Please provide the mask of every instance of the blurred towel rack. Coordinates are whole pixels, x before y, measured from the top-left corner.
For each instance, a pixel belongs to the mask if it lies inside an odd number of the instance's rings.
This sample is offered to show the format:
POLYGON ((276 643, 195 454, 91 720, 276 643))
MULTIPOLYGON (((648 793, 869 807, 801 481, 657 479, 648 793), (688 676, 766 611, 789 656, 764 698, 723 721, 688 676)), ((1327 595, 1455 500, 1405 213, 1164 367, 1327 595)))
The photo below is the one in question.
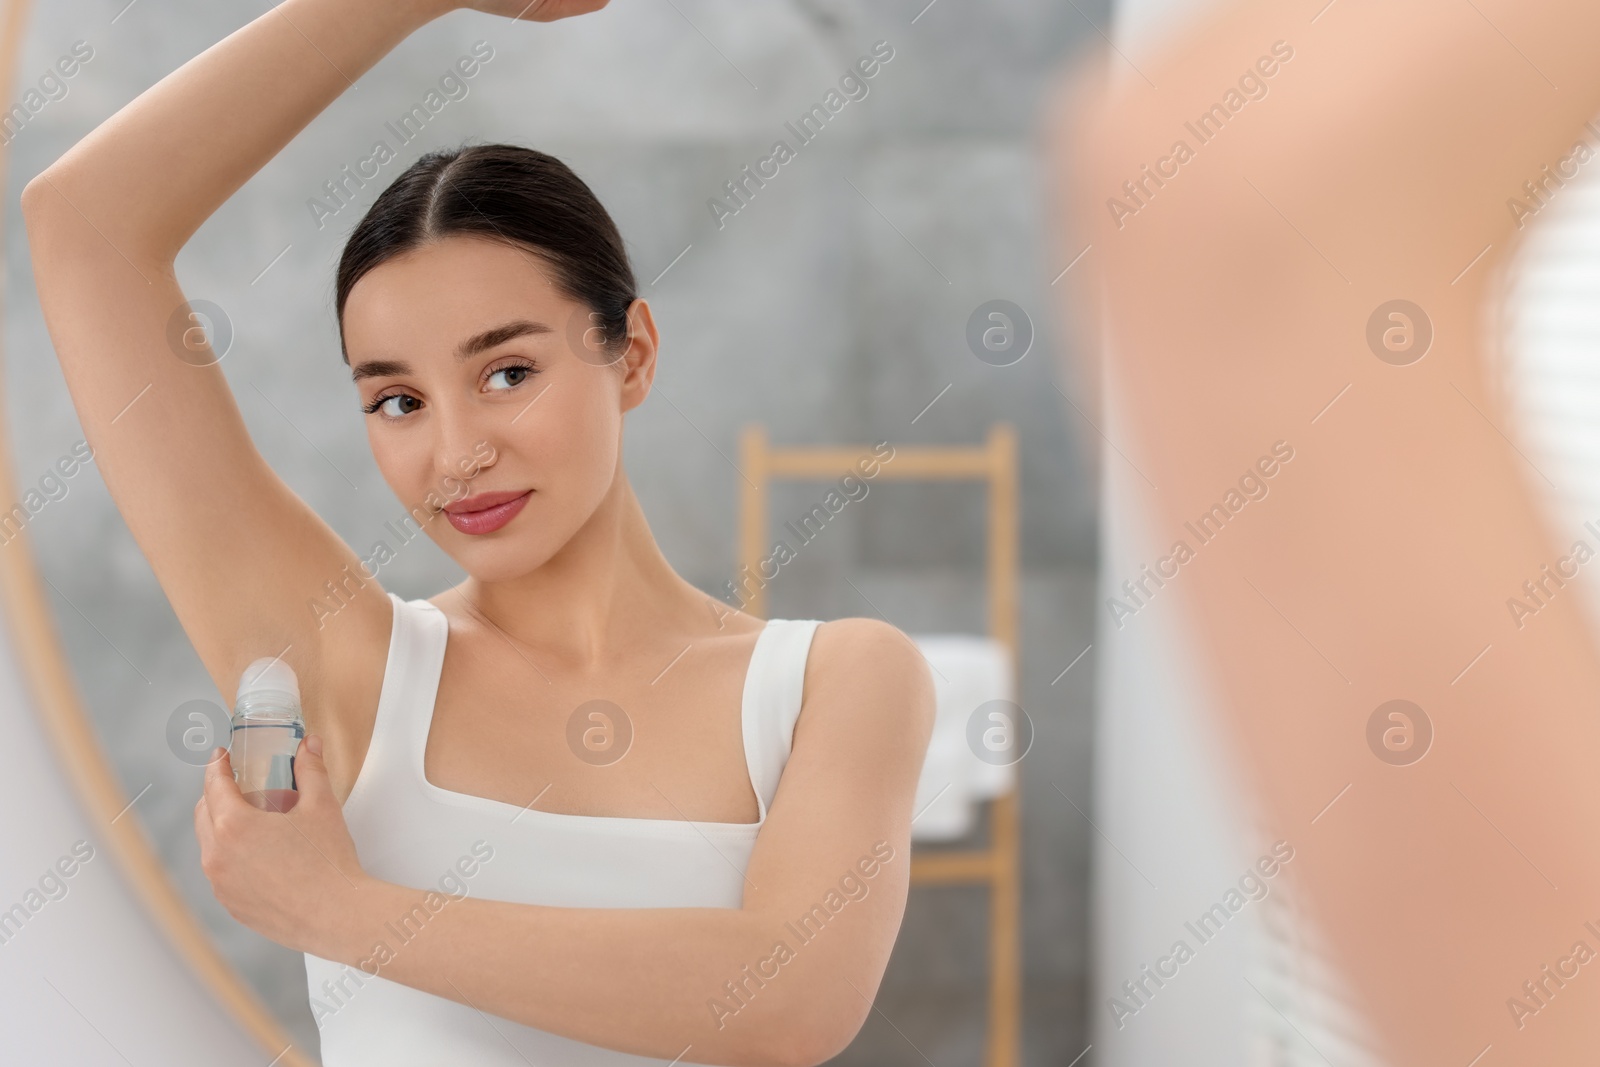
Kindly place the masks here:
MULTIPOLYGON (((1020 1049, 1020 845, 1018 764, 1013 767, 1008 787, 989 798, 988 844, 982 848, 943 849, 912 856, 911 885, 986 884, 990 890, 988 1023, 984 1067, 1016 1067, 1020 1049)), ((984 446, 897 446, 892 463, 882 464, 873 479, 976 480, 988 483, 987 566, 989 635, 1007 651, 1013 677, 1017 660, 1018 528, 1016 434, 1009 422, 993 423, 984 446)), ((764 426, 746 425, 741 436, 741 466, 744 472, 739 519, 740 573, 757 573, 768 548, 769 486, 773 481, 834 479, 853 469, 860 458, 871 451, 867 446, 770 446, 764 426)), ((756 585, 744 607, 753 614, 765 618, 765 587, 756 585)))

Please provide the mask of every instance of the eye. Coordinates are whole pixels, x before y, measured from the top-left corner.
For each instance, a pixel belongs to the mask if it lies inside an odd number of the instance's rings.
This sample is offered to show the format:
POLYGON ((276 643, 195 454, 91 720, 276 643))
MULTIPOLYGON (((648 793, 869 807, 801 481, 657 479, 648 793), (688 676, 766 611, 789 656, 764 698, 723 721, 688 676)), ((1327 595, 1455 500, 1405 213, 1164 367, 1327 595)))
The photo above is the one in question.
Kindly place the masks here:
POLYGON ((500 366, 489 373, 488 381, 492 382, 498 377, 507 376, 505 386, 495 387, 490 391, 504 391, 521 384, 538 372, 538 368, 528 363, 518 362, 500 366))
POLYGON ((421 404, 417 398, 405 393, 391 393, 377 397, 370 403, 363 407, 363 411, 367 414, 380 413, 383 418, 392 421, 396 421, 416 408, 402 410, 388 406, 394 401, 410 401, 421 404))

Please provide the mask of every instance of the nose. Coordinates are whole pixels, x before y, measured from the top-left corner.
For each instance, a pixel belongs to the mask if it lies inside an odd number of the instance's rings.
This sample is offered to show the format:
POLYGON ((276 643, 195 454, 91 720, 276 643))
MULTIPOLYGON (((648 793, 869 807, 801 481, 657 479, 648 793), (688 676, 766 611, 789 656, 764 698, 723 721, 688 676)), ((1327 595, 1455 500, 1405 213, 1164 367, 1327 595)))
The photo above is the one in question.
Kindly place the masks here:
POLYGON ((450 478, 464 482, 471 481, 496 461, 500 452, 489 420, 474 417, 468 408, 451 409, 449 405, 438 405, 434 422, 437 433, 434 450, 436 472, 442 478, 450 478))

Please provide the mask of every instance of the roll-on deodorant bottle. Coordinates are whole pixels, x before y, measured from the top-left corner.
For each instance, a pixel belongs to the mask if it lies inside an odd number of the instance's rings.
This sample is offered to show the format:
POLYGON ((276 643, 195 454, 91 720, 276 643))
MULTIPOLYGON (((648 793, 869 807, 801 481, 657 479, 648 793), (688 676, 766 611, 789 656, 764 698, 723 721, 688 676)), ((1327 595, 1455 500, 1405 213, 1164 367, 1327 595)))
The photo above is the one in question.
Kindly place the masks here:
POLYGON ((297 800, 293 766, 294 757, 305 731, 301 713, 298 683, 295 673, 282 659, 269 657, 253 661, 242 674, 231 724, 229 752, 234 776, 245 799, 260 809, 287 813, 297 800))

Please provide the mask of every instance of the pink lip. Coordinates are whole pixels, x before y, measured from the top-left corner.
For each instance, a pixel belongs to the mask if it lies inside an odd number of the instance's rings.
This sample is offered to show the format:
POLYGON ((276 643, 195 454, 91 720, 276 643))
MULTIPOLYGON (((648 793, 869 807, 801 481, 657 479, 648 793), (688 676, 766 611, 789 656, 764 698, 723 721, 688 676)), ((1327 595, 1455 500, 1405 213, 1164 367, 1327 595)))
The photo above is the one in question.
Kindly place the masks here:
POLYGON ((456 502, 445 509, 446 518, 456 530, 469 534, 485 534, 503 527, 523 509, 533 490, 528 490, 519 494, 507 493, 487 493, 456 502), (490 506, 480 506, 480 502, 490 506))

